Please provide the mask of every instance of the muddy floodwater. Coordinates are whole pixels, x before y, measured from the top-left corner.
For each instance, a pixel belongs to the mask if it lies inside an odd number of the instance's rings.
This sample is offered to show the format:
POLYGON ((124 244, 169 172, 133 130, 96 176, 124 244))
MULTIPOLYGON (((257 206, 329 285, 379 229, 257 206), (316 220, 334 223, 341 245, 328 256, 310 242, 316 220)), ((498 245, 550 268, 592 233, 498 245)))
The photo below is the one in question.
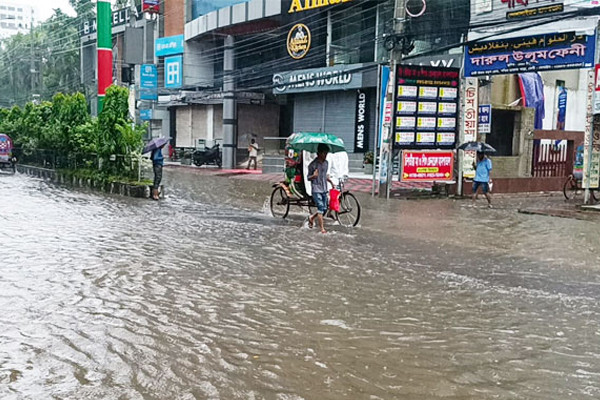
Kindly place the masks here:
MULTIPOLYGON (((328 235, 306 228, 300 212, 285 221, 275 220, 268 212, 269 183, 207 176, 179 170, 166 170, 167 199, 156 202, 70 189, 22 175, 0 177, 1 264, 0 269, 0 399, 223 399, 289 400, 312 399, 600 399, 600 251, 598 222, 519 214, 514 199, 498 199, 493 210, 450 199, 386 202, 359 195, 364 211, 360 228, 348 230, 332 225, 328 235)), ((561 201, 553 198, 521 201, 561 201)))

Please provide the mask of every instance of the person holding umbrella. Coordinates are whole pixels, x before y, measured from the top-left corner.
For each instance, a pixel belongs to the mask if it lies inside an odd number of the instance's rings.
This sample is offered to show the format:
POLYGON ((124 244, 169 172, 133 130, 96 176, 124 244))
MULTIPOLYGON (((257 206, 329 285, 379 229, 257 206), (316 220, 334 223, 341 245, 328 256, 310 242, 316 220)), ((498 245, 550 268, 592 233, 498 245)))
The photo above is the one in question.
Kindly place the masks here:
POLYGON ((144 148, 142 153, 152 152, 150 158, 153 164, 154 180, 153 184, 152 197, 155 200, 159 200, 159 189, 162 178, 162 171, 164 162, 164 158, 162 154, 162 148, 168 143, 168 139, 164 138, 157 138, 150 141, 144 148))
POLYGON ((481 187, 482 191, 488 202, 488 207, 492 208, 491 200, 491 196, 489 192, 490 171, 492 170, 492 162, 486 155, 483 151, 477 151, 477 160, 473 163, 473 167, 476 172, 475 177, 473 181, 473 190, 472 198, 473 204, 475 204, 478 188, 481 187))

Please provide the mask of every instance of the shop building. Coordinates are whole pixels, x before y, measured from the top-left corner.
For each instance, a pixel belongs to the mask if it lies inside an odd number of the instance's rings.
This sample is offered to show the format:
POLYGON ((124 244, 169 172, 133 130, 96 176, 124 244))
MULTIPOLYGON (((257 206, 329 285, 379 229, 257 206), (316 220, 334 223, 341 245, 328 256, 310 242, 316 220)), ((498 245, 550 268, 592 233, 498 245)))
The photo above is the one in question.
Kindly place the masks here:
POLYGON ((295 131, 319 131, 337 134, 343 138, 350 152, 357 153, 362 168, 362 154, 372 148, 376 125, 378 62, 387 60, 388 54, 382 47, 381 37, 393 13, 393 2, 347 0, 327 3, 301 3, 296 0, 253 0, 232 5, 200 15, 195 10, 193 1, 187 4, 187 15, 193 16, 185 24, 185 51, 183 55, 183 87, 176 93, 172 92, 170 108, 174 109, 176 146, 181 147, 194 146, 198 140, 223 139, 223 122, 230 123, 223 115, 223 100, 227 95, 222 86, 231 79, 235 80, 236 122, 236 146, 241 157, 245 156, 247 144, 252 137, 257 138, 260 146, 265 146, 265 138, 285 138, 295 131), (228 74, 223 63, 226 56, 225 41, 228 37, 233 44, 232 52, 235 70, 228 74))
MULTIPOLYGON (((465 48, 464 75, 475 82, 478 89, 478 104, 491 107, 490 125, 477 131, 477 138, 487 142, 498 150, 493 156, 495 187, 497 191, 521 191, 560 190, 567 175, 572 172, 574 148, 584 142, 584 131, 589 128, 590 84, 590 73, 594 65, 598 17, 577 16, 577 11, 593 5, 589 2, 566 1, 560 4, 549 1, 529 3, 494 0, 484 3, 472 0, 470 40, 483 39, 465 48), (566 11, 572 14, 568 19, 560 18, 566 11)), ((470 185, 465 185, 466 193, 470 185)))

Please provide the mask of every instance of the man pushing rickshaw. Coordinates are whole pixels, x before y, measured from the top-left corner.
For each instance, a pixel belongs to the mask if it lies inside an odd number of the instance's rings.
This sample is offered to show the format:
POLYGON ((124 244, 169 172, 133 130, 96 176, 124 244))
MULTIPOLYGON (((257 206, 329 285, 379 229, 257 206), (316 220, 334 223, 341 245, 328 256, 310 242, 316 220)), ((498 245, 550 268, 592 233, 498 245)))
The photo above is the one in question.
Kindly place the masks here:
POLYGON ((308 222, 311 228, 316 218, 322 231, 325 232, 322 222, 323 216, 327 214, 344 226, 356 226, 360 218, 360 205, 355 196, 344 188, 348 172, 348 157, 342 140, 334 135, 322 133, 296 133, 287 138, 284 180, 275 186, 271 195, 270 204, 273 216, 284 218, 288 216, 291 205, 309 209, 310 215, 308 222))

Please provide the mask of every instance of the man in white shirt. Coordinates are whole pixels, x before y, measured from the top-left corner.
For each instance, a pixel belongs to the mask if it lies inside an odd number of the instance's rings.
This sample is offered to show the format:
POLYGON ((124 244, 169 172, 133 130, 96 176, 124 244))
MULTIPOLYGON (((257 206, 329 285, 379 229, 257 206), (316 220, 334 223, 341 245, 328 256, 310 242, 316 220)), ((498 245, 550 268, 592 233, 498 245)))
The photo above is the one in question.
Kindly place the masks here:
POLYGON ((257 168, 257 162, 258 150, 259 148, 255 140, 256 139, 251 139, 251 143, 250 143, 248 148, 249 154, 249 159, 247 169, 249 170, 252 163, 253 161, 254 163, 254 170, 258 169, 257 168))

